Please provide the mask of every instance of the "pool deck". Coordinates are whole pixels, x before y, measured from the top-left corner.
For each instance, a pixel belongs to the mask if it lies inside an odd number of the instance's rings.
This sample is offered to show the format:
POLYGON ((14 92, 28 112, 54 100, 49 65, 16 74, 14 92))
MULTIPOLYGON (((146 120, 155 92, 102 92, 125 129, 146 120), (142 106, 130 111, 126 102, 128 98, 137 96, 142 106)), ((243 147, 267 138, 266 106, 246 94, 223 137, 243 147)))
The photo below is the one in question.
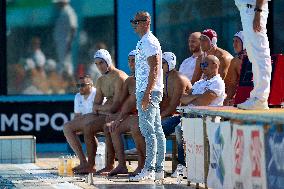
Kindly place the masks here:
MULTIPOLYGON (((118 188, 129 189, 134 188, 138 189, 142 188, 145 189, 149 188, 154 189, 167 189, 174 188, 179 189, 185 188, 190 189, 195 188, 193 183, 191 187, 187 185, 187 180, 184 178, 181 184, 176 184, 176 179, 170 177, 171 167, 171 162, 167 160, 165 169, 168 176, 164 179, 163 184, 149 181, 133 182, 129 182, 128 175, 121 175, 113 177, 98 176, 94 176, 93 180, 95 184, 91 185, 85 182, 87 175, 77 175, 70 177, 63 177, 59 176, 57 172, 58 158, 61 154, 49 154, 45 153, 43 154, 37 154, 37 160, 35 164, 0 164, 0 189, 10 189, 14 188, 21 189, 78 189, 82 188, 85 189, 111 189, 118 188)), ((131 162, 128 168, 135 168, 138 162, 131 162)))

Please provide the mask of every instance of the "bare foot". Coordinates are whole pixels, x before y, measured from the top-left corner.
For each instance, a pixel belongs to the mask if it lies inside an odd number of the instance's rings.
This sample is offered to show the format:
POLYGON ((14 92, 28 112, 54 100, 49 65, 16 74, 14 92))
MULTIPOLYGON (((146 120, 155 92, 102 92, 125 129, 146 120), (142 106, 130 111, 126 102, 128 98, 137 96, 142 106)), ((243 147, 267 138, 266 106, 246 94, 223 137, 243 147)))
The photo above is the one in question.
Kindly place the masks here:
POLYGON ((95 173, 96 171, 93 167, 93 166, 86 165, 82 167, 83 168, 78 169, 75 171, 73 171, 77 174, 82 174, 95 173))
POLYGON ((95 173, 97 175, 108 175, 108 173, 112 170, 113 170, 114 167, 112 166, 108 166, 100 170, 95 173))
POLYGON ((76 171, 83 168, 87 166, 87 162, 83 162, 85 163, 81 163, 77 166, 72 169, 74 171, 76 171))
POLYGON ((111 171, 109 172, 108 176, 113 176, 119 174, 128 174, 128 170, 126 166, 119 165, 111 171))
POLYGON ((131 173, 130 172, 130 176, 135 176, 141 172, 142 168, 137 167, 135 171, 131 173))

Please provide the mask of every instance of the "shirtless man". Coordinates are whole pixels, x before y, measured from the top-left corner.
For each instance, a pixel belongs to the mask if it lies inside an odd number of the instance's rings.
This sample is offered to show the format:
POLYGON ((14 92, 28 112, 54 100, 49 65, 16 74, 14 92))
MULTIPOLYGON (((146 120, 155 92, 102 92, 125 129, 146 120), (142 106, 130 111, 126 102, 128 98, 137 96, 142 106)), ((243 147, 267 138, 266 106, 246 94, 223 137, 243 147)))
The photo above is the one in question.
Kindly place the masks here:
POLYGON ((64 126, 63 131, 67 141, 75 153, 78 157, 80 161, 80 165, 74 168, 74 171, 78 170, 85 166, 87 162, 85 155, 84 155, 80 141, 77 135, 79 133, 83 133, 84 128, 86 125, 94 120, 94 117, 92 113, 92 109, 94 100, 96 93, 96 88, 93 87, 93 82, 90 76, 86 75, 82 77, 81 76, 77 85, 79 91, 80 92, 76 94, 74 101, 74 111, 75 115, 74 119, 64 124, 64 126))
MULTIPOLYGON (((106 119, 107 115, 112 113, 116 113, 119 109, 121 105, 120 99, 120 95, 124 82, 128 76, 126 73, 115 68, 112 63, 111 57, 108 51, 104 49, 100 49, 94 54, 95 63, 102 75, 97 81, 96 86, 97 90, 94 102, 93 111, 95 119, 84 128, 84 139, 87 147, 88 163, 80 172, 95 172, 95 157, 97 146, 97 140, 95 136, 97 132, 103 132, 106 119), (104 97, 108 100, 103 104, 104 97)), ((107 164, 105 168, 101 172, 113 170, 114 165, 114 155, 113 150, 107 151, 107 164)), ((106 136, 106 144, 108 145, 111 138, 106 136)), ((112 149, 112 145, 107 147, 106 145, 107 149, 112 149)))
POLYGON ((196 62, 195 70, 191 81, 192 84, 201 79, 202 75, 202 71, 200 67, 200 62, 204 62, 204 58, 209 55, 213 55, 217 57, 219 59, 220 63, 219 69, 218 72, 223 80, 226 76, 230 65, 230 63, 233 58, 233 56, 228 52, 218 47, 217 46, 217 34, 214 30, 210 29, 205 29, 201 34, 201 38, 200 36, 201 42, 201 48, 203 52, 203 54, 199 56, 196 62))
POLYGON ((244 58, 247 58, 246 51, 246 50, 243 43, 244 39, 243 33, 244 32, 240 31, 236 33, 233 38, 233 47, 236 54, 236 55, 232 60, 229 68, 228 73, 225 79, 226 92, 227 96, 224 102, 224 105, 231 106, 233 106, 237 88, 239 83, 241 70, 242 64, 244 58))
POLYGON ((134 74, 135 68, 135 58, 136 50, 134 50, 129 53, 128 58, 128 64, 131 71, 131 76, 127 78, 124 84, 121 96, 121 99, 123 103, 121 111, 110 118, 109 119, 110 122, 107 123, 105 129, 105 135, 111 135, 112 141, 113 146, 118 159, 118 166, 107 175, 111 176, 119 174, 127 174, 128 172, 126 165, 125 158, 123 142, 121 136, 124 132, 131 132, 133 138, 136 145, 138 156, 138 166, 136 170, 131 175, 135 175, 139 173, 143 167, 145 162, 145 142, 144 138, 141 134, 138 124, 138 119, 136 107, 136 102, 135 87, 136 83, 134 74))
POLYGON ((178 124, 180 123, 181 117, 180 115, 176 113, 176 108, 180 103, 180 99, 183 94, 187 94, 192 87, 191 83, 188 78, 180 73, 175 69, 176 61, 176 55, 171 52, 164 52, 162 55, 162 63, 164 76, 163 81, 164 79, 163 99, 161 103, 161 111, 162 125, 164 133, 167 136, 175 132, 176 132, 176 135, 178 147, 178 161, 180 165, 178 165, 180 169, 186 170, 185 165, 186 165, 185 161, 182 136, 182 131, 177 128, 178 124))

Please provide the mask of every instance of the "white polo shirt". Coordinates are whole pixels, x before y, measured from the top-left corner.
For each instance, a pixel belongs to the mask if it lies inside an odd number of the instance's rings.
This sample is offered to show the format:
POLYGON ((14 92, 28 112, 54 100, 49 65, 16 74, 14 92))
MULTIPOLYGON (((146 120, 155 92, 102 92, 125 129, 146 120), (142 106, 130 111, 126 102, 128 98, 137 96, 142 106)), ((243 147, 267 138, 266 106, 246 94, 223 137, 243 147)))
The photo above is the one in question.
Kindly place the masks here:
MULTIPOLYGON (((149 57, 157 54, 160 56, 160 60, 162 60, 162 52, 160 44, 158 40, 151 32, 147 32, 138 42, 136 47, 137 53, 135 57, 135 67, 136 87, 136 92, 141 92, 146 90, 148 83, 148 78, 150 70, 147 59, 149 57)), ((163 92, 163 76, 162 63, 159 64, 157 79, 153 90, 154 91, 158 91, 163 92)))
POLYGON ((184 60, 180 66, 179 71, 180 73, 184 75, 190 80, 192 80, 193 74, 195 69, 196 61, 198 57, 197 57, 192 56, 184 60))
POLYGON ((192 88, 193 91, 192 92, 193 95, 199 94, 203 94, 204 93, 208 90, 214 91, 216 93, 217 97, 217 98, 210 103, 209 106, 222 106, 223 104, 223 102, 226 96, 225 91, 225 84, 223 80, 218 73, 217 75, 212 78, 209 80, 202 79, 196 82, 195 83, 192 88))
POLYGON ((84 99, 84 95, 82 95, 79 93, 76 94, 74 101, 74 113, 79 113, 84 114, 91 113, 93 110, 93 105, 96 93, 96 88, 92 87, 91 93, 90 94, 87 99, 84 99))

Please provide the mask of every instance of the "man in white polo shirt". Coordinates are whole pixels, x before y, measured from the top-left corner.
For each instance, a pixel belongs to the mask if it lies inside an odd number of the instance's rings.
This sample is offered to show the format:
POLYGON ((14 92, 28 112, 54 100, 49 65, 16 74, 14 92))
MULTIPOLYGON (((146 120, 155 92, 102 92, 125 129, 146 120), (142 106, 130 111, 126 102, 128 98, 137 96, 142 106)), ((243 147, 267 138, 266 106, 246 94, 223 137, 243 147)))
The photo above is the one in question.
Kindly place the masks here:
POLYGON ((161 123, 160 109, 159 104, 162 100, 163 86, 163 75, 161 59, 162 61, 162 52, 160 44, 158 40, 150 31, 151 18, 149 13, 144 11, 136 13, 134 20, 131 20, 132 27, 141 39, 137 44, 136 49, 138 51, 135 57, 135 66, 136 88, 137 107, 139 119, 139 127, 143 136, 145 137, 146 149, 146 158, 144 167, 140 173, 134 177, 130 177, 130 180, 137 181, 148 179, 152 180, 159 179, 163 179, 164 177, 165 145, 166 142, 161 123))
POLYGON ((225 84, 218 71, 220 65, 220 61, 219 60, 216 56, 212 55, 208 55, 205 59, 205 61, 199 64, 204 75, 204 78, 196 82, 195 83, 192 88, 188 95, 184 95, 181 99, 181 103, 185 105, 202 106, 222 106, 224 100, 226 96, 225 91, 225 84))
POLYGON ((200 45, 200 39, 201 33, 199 32, 195 32, 191 34, 188 39, 188 44, 189 50, 192 54, 189 58, 185 59, 180 66, 179 71, 181 73, 187 77, 190 81, 192 79, 196 64, 196 61, 197 59, 201 54, 202 53, 200 45))
POLYGON ((80 92, 76 94, 74 102, 74 111, 75 115, 74 119, 64 124, 64 128, 63 131, 67 141, 78 157, 80 161, 80 165, 79 166, 74 168, 75 171, 79 169, 87 163, 86 157, 85 156, 83 152, 81 144, 77 134, 83 132, 84 126, 93 121, 93 113, 92 115, 93 103, 95 98, 96 92, 96 88, 93 87, 93 82, 90 76, 86 75, 82 77, 81 76, 77 85, 79 91, 80 92))

